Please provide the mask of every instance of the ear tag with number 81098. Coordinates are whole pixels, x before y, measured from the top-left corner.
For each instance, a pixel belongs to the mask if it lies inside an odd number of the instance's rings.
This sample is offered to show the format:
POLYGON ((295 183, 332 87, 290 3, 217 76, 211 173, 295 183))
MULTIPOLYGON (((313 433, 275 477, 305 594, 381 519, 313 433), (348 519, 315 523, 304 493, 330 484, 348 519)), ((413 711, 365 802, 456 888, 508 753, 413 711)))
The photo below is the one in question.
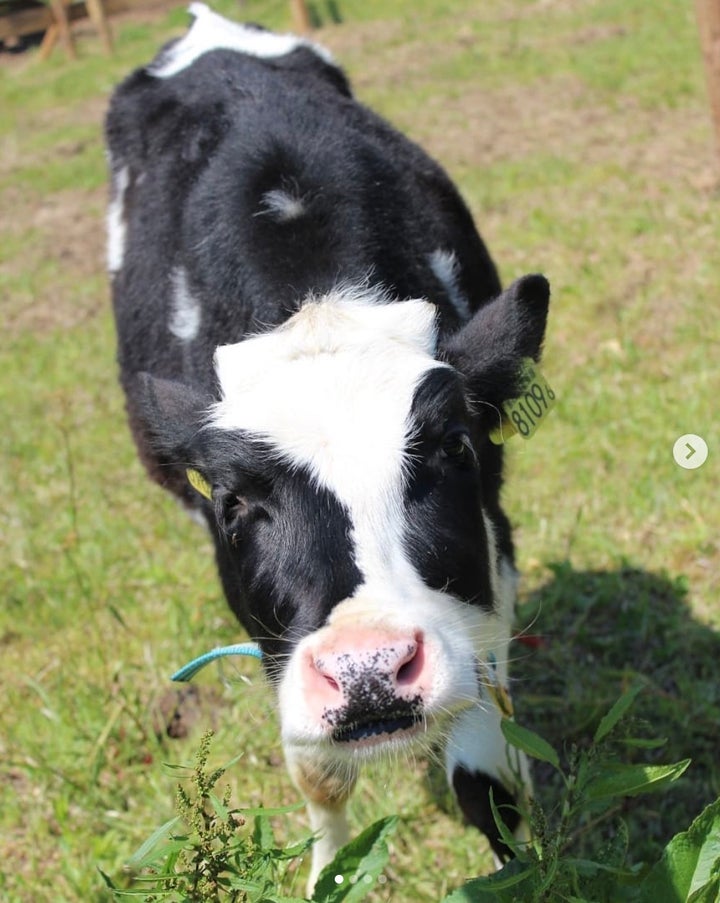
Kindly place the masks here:
POLYGON ((520 395, 503 403, 503 422, 489 434, 491 441, 496 444, 502 444, 511 436, 516 433, 528 440, 533 436, 543 419, 555 404, 556 397, 554 392, 531 358, 525 358, 522 362, 519 378, 520 384, 520 395))

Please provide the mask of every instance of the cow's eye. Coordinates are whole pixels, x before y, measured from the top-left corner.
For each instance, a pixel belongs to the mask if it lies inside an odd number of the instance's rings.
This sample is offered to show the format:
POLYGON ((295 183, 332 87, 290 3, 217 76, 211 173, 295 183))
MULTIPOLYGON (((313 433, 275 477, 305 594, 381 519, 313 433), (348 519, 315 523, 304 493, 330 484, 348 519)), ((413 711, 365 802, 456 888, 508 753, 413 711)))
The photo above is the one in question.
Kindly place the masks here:
POLYGON ((224 507, 224 515, 226 522, 232 522, 242 517, 248 513, 249 507, 247 499, 241 496, 231 495, 225 500, 224 507))
POLYGON ((219 522, 224 531, 235 540, 248 517, 250 506, 248 499, 241 495, 229 492, 220 498, 216 506, 216 511, 219 522))
POLYGON ((445 459, 458 463, 470 460, 473 456, 473 452, 471 440, 467 431, 463 429, 452 429, 447 432, 443 438, 441 449, 442 455, 445 459))

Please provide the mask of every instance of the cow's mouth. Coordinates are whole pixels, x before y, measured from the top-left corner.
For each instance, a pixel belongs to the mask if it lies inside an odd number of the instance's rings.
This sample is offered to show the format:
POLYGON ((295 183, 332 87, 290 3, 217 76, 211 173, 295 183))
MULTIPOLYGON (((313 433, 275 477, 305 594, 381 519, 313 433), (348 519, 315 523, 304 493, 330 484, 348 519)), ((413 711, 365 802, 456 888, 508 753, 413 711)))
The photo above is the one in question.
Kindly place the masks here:
POLYGON ((418 715, 403 713, 398 713, 379 720, 365 720, 361 722, 357 721, 334 728, 332 735, 333 740, 340 743, 361 742, 374 738, 379 738, 383 736, 411 730, 420 724, 421 719, 418 715))

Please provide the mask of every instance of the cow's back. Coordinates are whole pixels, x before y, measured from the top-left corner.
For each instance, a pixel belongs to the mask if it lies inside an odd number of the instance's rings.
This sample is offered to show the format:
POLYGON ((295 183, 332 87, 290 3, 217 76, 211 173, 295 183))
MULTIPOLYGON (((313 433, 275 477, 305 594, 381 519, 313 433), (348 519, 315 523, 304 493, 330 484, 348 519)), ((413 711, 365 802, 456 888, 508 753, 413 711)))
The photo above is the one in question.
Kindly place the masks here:
POLYGON ((147 69, 138 70, 116 91, 106 123, 113 179, 113 198, 110 217, 110 261, 123 376, 142 370, 211 387, 213 349, 286 319, 310 292, 323 293, 340 283, 379 282, 399 297, 430 297, 443 309, 450 327, 461 319, 438 272, 438 254, 455 255, 455 277, 469 313, 498 290, 496 274, 465 207, 442 170, 417 147, 351 98, 342 72, 303 44, 283 56, 265 59, 229 49, 210 50, 171 75, 172 45, 147 69))

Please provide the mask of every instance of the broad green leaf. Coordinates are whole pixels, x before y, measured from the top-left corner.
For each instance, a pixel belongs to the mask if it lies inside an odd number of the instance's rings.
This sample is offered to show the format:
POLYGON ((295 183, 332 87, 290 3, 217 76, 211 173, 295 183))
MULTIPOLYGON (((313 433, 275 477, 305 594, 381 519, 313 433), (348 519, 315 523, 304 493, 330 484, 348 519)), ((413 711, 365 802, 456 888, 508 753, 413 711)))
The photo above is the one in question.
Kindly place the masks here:
POLYGON ((252 895, 257 898, 263 891, 266 882, 261 882, 248 878, 242 877, 239 875, 229 875, 229 886, 234 890, 239 890, 252 895))
POLYGON ((502 732, 507 742, 533 758, 547 762, 560 771, 560 765, 558 755, 551 745, 540 736, 508 719, 502 719, 501 724, 502 732))
POLYGON ((236 813, 244 817, 271 816, 282 815, 298 811, 305 806, 305 802, 299 802, 288 806, 270 807, 244 807, 232 810, 236 813))
POLYGON ((569 858, 563 860, 564 865, 571 867, 580 875, 587 877, 591 877, 595 875, 599 872, 607 873, 631 880, 634 876, 631 870, 597 862, 593 860, 569 858))
POLYGON ((651 749, 657 749, 667 744, 667 738, 623 738, 620 742, 624 745, 634 748, 651 749))
POLYGON ((639 899, 642 903, 674 899, 684 902, 691 899, 704 903, 708 900, 718 900, 710 894, 720 875, 720 798, 698 816, 687 831, 676 835, 666 847, 661 858, 643 880, 639 899), (671 891, 676 895, 671 898, 671 891))
POLYGON ((285 847, 282 852, 284 858, 297 858, 303 855, 313 846, 316 841, 315 835, 311 835, 298 842, 294 842, 285 847))
POLYGON ((389 835, 397 828, 398 816, 390 816, 376 822, 339 850, 333 860, 320 873, 312 898, 317 903, 355 903, 365 897, 373 888, 376 880, 388 862, 389 854, 386 841, 389 835))
POLYGON ((675 780, 686 770, 691 760, 687 759, 675 764, 662 766, 639 765, 620 766, 612 769, 605 769, 587 782, 584 788, 584 794, 587 800, 596 801, 621 796, 629 796, 654 791, 675 780))
POLYGON ((702 887, 693 892, 688 899, 687 903, 717 903, 720 898, 720 876, 712 879, 702 887))
POLYGON ((257 849, 264 851, 270 850, 275 844, 274 833, 269 818, 266 814, 255 815, 253 830, 253 840, 257 849))
POLYGON ((523 863, 516 859, 510 861, 499 871, 493 874, 472 879, 459 888, 447 895, 440 903, 501 903, 518 899, 516 892, 509 890, 531 878, 535 874, 536 864, 523 863))
POLYGON ((129 866, 134 869, 140 869, 150 864, 156 860, 159 855, 165 855, 164 845, 160 847, 161 842, 165 840, 171 833, 173 829, 181 820, 180 816, 175 816, 157 829, 141 846, 131 857, 128 862, 129 866))
POLYGON ((595 733, 593 742, 598 743, 608 735, 622 718, 632 705, 636 698, 643 688, 642 684, 636 683, 627 690, 614 704, 608 712, 601 720, 595 733))
POLYGON ((262 856, 266 860, 277 862, 282 862, 296 859, 303 855, 313 846, 316 841, 316 836, 311 835, 306 839, 298 843, 285 848, 272 846, 258 852, 258 857, 262 856))

